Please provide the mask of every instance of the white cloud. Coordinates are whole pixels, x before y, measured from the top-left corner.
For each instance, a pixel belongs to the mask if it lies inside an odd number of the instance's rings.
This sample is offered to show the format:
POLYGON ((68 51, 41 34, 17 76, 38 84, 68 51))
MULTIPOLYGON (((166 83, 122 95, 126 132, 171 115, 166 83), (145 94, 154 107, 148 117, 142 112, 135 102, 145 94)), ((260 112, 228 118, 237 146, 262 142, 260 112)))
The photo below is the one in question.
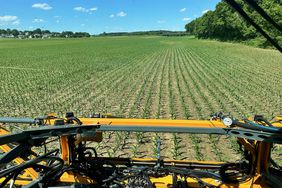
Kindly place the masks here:
POLYGON ((192 19, 190 18, 186 17, 181 20, 183 21, 190 21, 192 19))
POLYGON ((92 7, 94 8, 90 8, 89 11, 97 11, 99 9, 96 7, 92 7))
POLYGON ((77 11, 85 13, 93 14, 92 13, 98 10, 98 8, 97 7, 93 7, 89 9, 88 9, 84 7, 78 6, 80 7, 74 7, 74 10, 77 11))
POLYGON ((113 18, 116 16, 113 14, 112 14, 108 17, 113 18))
POLYGON ((5 15, 4 16, 0 16, 0 25, 19 25, 20 23, 20 21, 17 16, 5 15))
POLYGON ((204 11, 203 9, 202 14, 208 13, 207 12, 211 10, 207 9, 205 10, 204 11))
POLYGON ((44 19, 39 19, 37 18, 33 20, 33 23, 40 23, 44 22, 44 19))
POLYGON ((116 14, 118 15, 116 16, 120 17, 124 17, 128 14, 122 11, 116 14))
POLYGON ((164 20, 158 20, 157 23, 162 24, 167 22, 164 20))
POLYGON ((83 12, 87 12, 87 9, 83 7, 75 7, 74 10, 76 11, 83 12))
POLYGON ((32 7, 32 8, 36 8, 44 10, 50 10, 54 7, 51 7, 49 4, 45 3, 35 3, 37 4, 33 4, 32 7))
POLYGON ((183 8, 178 11, 180 12, 185 12, 186 10, 186 8, 183 8))
POLYGON ((18 19, 17 16, 11 16, 7 15, 5 16, 0 16, 0 21, 3 22, 9 22, 14 21, 18 19))

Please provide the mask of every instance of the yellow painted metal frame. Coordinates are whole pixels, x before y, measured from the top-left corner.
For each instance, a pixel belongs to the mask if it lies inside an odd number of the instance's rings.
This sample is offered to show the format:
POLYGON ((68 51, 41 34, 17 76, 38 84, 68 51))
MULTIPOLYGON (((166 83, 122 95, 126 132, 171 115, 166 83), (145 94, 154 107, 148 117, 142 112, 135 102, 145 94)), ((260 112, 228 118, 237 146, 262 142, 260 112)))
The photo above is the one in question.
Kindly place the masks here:
MULTIPOLYGON (((26 169, 25 171, 20 177, 23 179, 36 180, 38 178, 38 174, 34 169, 30 168, 26 169)), ((10 151, 11 149, 8 145, 4 144, 6 145, 1 145, 0 148, 1 151, 5 152, 5 153, 10 151)), ((1 127, 0 130, 0 135, 3 135, 11 133, 5 129, 1 127)), ((16 164, 20 164, 24 162, 24 160, 23 159, 18 157, 14 161, 16 164)), ((15 183, 19 182, 20 185, 22 185, 20 184, 28 181, 20 180, 22 181, 18 181, 15 183)), ((0 182, 2 182, 1 180, 0 178, 0 182)))
MULTIPOLYGON (((220 120, 169 120, 147 119, 128 119, 106 118, 78 118, 85 126, 96 124, 112 126, 116 126, 120 125, 125 126, 136 126, 173 127, 188 127, 211 128, 227 128, 220 120)), ((255 142, 251 143, 247 139, 238 138, 238 142, 242 144, 251 154, 255 161, 256 170, 253 176, 245 182, 238 184, 221 184, 213 179, 209 178, 201 179, 204 181, 219 187, 250 187, 251 184, 254 187, 268 187, 265 181, 260 174, 268 172, 270 154, 272 143, 255 142)), ((95 184, 95 180, 78 175, 71 172, 65 172, 61 177, 59 181, 65 183, 74 183, 95 184)), ((15 184, 20 185, 25 185, 36 179, 38 176, 37 172, 33 169, 27 169, 21 177, 25 180, 15 180, 15 184)), ((61 157, 65 162, 65 164, 69 164, 70 149, 68 143, 68 139, 65 135, 60 138, 61 150, 61 157)), ((170 186, 172 183, 172 177, 170 176, 159 178, 150 178, 156 187, 163 188, 170 186)), ((196 161, 166 160, 166 162, 176 163, 195 162, 205 164, 222 164, 221 162, 205 161, 202 162, 196 161)), ((274 124, 275 126, 282 127, 282 117, 278 116, 274 124)), ((188 186, 194 187, 198 187, 197 181, 190 178, 188 178, 189 182, 193 182, 188 186)), ((7 152, 12 149, 7 145, 2 145, 0 148, 3 152, 7 152)), ((102 133, 100 132, 91 140, 102 141, 102 133)), ((155 159, 150 159, 132 158, 133 161, 155 161, 155 159)), ((0 135, 10 134, 9 132, 2 127, 0 129, 0 135)), ((20 158, 16 158, 13 162, 20 164, 24 162, 24 160, 20 158)), ((56 119, 49 119, 47 123, 54 124, 56 119)), ((78 140, 79 144, 82 140, 78 140)), ((0 180, 0 182, 4 180, 0 180)))
POLYGON ((211 128, 226 128, 226 126, 219 120, 170 120, 150 119, 127 119, 107 118, 80 118, 81 122, 85 125, 97 124, 115 126, 115 125, 142 126, 142 127, 147 126, 172 127, 190 127, 211 128))

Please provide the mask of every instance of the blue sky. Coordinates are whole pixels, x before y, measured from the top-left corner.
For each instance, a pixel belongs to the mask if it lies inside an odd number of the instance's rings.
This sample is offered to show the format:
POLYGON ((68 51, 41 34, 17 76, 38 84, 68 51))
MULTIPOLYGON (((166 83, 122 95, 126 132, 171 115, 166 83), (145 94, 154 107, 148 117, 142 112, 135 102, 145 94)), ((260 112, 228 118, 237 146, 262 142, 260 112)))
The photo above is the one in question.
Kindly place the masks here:
POLYGON ((215 6, 220 0, 8 0, 0 0, 0 28, 15 28, 21 30, 32 30, 37 28, 46 29, 59 32, 68 30, 75 31, 85 31, 94 34, 105 32, 133 31, 148 30, 157 30, 161 29, 170 30, 183 30, 186 23, 200 16, 207 10, 214 10, 215 6))

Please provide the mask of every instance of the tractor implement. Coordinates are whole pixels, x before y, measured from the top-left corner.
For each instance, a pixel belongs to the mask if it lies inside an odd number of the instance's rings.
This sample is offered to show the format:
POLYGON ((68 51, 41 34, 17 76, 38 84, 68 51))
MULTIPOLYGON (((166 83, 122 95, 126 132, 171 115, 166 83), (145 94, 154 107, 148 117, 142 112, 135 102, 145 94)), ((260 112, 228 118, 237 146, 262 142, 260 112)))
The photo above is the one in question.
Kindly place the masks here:
POLYGON ((282 144, 282 126, 281 117, 277 117, 272 121, 263 120, 257 116, 252 120, 248 119, 238 120, 218 113, 209 120, 176 120, 130 119, 114 118, 110 116, 100 116, 96 115, 91 118, 83 118, 75 117, 72 113, 68 113, 65 118, 59 118, 53 115, 33 119, 25 118, 0 118, 0 145, 3 154, 0 158, 0 181, 2 187, 8 184, 29 187, 53 187, 70 186, 103 187, 199 187, 276 187, 282 185, 281 168, 271 158, 273 144, 282 144), (87 145, 87 143, 96 142, 102 144, 103 132, 113 132, 156 132, 227 135, 236 138, 244 153, 244 158, 238 162, 204 161, 175 160, 161 159, 160 142, 158 146, 158 154, 156 158, 131 158, 101 157, 95 148, 87 145), (14 133, 9 132, 10 125, 29 124, 32 128, 14 133), (53 138, 60 144, 54 144, 52 152, 46 150, 46 143, 53 138), (37 148, 45 148, 43 153, 37 148))

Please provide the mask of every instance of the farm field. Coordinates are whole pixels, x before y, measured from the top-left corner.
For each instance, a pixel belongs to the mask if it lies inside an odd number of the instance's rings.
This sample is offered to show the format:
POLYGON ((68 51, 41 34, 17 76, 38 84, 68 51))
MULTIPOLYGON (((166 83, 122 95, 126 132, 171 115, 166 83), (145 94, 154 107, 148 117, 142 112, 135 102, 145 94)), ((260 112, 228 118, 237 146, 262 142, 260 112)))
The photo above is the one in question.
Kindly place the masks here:
MULTIPOLYGON (((239 118, 262 114, 269 118, 282 112, 282 55, 273 50, 259 49, 238 44, 234 44, 200 40, 192 38, 144 37, 107 37, 103 38, 77 39, 19 40, 0 40, 0 83, 1 87, 0 104, 0 116, 35 117, 53 112, 63 116, 65 112, 72 111, 79 116, 87 116, 94 112, 107 113, 128 118, 195 119, 210 119, 210 114, 221 111, 239 118)), ((109 143, 112 147, 104 147, 103 143, 96 146, 101 148, 102 155, 115 156, 145 156, 154 157, 156 149, 156 140, 159 135, 162 139, 162 155, 167 158, 207 160, 219 160, 223 161, 240 159, 234 139, 223 137, 203 135, 139 133, 133 134, 119 133, 105 135, 104 143, 109 143)))

